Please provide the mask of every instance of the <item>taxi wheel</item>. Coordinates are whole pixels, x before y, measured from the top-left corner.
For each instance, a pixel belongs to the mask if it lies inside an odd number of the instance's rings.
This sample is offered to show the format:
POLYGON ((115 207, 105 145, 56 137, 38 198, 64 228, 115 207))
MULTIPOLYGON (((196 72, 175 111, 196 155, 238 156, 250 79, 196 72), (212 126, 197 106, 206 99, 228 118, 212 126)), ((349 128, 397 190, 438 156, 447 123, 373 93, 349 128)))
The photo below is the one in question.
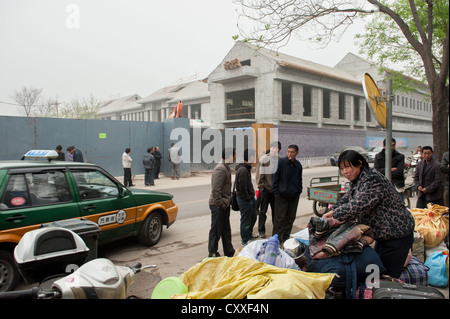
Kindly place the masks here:
POLYGON ((13 256, 11 252, 3 250, 0 250, 0 291, 9 291, 14 289, 17 285, 21 277, 19 272, 17 268, 14 263, 13 256))
POLYGON ((162 232, 163 222, 161 215, 156 212, 154 212, 147 216, 141 228, 139 235, 139 242, 144 245, 152 246, 158 243, 161 237, 162 232))

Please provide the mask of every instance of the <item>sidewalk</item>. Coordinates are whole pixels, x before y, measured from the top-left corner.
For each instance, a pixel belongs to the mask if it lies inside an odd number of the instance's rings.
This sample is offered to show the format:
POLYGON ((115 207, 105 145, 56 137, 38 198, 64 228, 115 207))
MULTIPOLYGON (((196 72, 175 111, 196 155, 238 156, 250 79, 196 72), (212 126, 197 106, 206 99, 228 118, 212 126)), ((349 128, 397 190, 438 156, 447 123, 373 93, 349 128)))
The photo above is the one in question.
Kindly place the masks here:
MULTIPOLYGON (((133 184, 136 186, 132 186, 131 189, 138 188, 138 189, 157 190, 165 190, 176 187, 190 187, 202 185, 207 185, 211 183, 211 177, 212 171, 210 172, 198 172, 192 173, 192 175, 188 177, 180 177, 180 179, 176 179, 172 180, 171 177, 164 176, 164 174, 160 173, 159 178, 154 180, 156 186, 145 186, 144 179, 144 174, 136 175, 133 176, 133 184)), ((123 175, 115 178, 123 184, 123 175)))

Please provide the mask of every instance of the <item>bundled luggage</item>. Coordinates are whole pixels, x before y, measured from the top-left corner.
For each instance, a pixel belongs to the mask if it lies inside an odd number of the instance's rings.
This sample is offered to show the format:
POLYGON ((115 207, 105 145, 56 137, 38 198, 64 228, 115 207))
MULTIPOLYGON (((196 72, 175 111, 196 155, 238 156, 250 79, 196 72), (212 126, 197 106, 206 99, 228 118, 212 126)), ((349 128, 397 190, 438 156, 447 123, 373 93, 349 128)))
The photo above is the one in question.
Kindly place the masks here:
POLYGON ((409 262, 403 270, 399 278, 401 280, 405 283, 417 285, 422 286, 428 286, 428 272, 429 268, 422 263, 419 258, 415 256, 411 256, 411 260, 409 262))

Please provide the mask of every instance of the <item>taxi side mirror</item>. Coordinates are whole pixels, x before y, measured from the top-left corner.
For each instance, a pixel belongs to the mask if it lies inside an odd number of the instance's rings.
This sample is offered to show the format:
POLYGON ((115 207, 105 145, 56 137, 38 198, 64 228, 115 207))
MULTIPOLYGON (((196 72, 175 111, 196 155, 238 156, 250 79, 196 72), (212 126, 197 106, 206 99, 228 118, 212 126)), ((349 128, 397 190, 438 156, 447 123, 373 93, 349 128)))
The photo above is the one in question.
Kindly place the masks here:
POLYGON ((125 187, 124 186, 120 186, 119 191, 119 197, 123 197, 127 196, 131 194, 131 191, 125 187))

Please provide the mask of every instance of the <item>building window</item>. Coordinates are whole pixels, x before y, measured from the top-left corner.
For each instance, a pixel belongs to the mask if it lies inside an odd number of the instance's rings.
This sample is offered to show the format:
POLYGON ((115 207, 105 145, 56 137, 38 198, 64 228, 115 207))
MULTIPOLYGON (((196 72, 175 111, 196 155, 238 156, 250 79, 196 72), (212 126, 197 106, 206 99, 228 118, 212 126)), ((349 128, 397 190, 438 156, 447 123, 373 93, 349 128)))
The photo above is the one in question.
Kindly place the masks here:
POLYGON ((251 66, 251 61, 249 58, 248 60, 240 61, 241 65, 242 66, 246 66, 244 65, 248 66, 251 66))
POLYGON ((360 114, 359 101, 359 97, 355 96, 354 97, 354 120, 355 122, 359 122, 360 120, 360 114))
POLYGON ((201 104, 193 104, 195 105, 191 105, 191 111, 190 118, 193 119, 200 119, 201 117, 201 104))
POLYGON ((346 102, 345 94, 343 93, 339 93, 339 119, 345 119, 345 100, 346 102))
POLYGON ((309 86, 303 86, 303 116, 308 116, 308 117, 312 116, 311 97, 311 87, 309 86))
POLYGON ((282 114, 286 114, 288 115, 292 114, 292 84, 286 82, 282 82, 282 114))
POLYGON ((324 89, 323 92, 323 118, 330 118, 330 100, 331 92, 328 90, 324 89))
POLYGON ((227 120, 246 119, 255 119, 255 89, 253 88, 247 90, 228 92, 226 94, 227 116, 227 120))

